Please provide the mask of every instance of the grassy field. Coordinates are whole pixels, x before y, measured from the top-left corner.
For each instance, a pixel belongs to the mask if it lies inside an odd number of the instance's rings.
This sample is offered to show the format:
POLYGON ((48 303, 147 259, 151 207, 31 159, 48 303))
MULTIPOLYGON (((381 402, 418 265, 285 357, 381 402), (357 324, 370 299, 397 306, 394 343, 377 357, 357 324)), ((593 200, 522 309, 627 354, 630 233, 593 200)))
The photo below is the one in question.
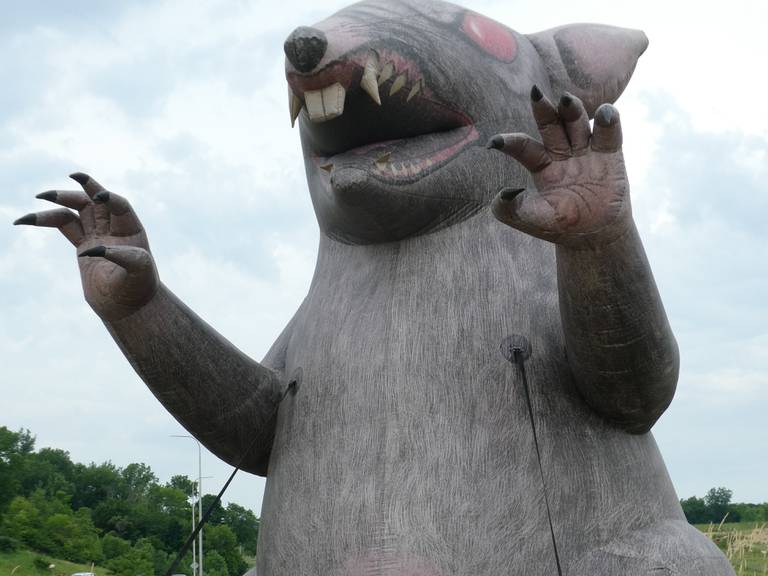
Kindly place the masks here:
MULTIPOLYGON (((91 572, 91 566, 74 563, 62 560, 54 559, 46 555, 27 550, 20 550, 10 553, 0 553, 0 576, 69 576, 76 572, 91 572), (49 565, 53 564, 53 568, 37 568, 34 562, 35 558, 41 558, 49 565)), ((105 569, 97 566, 93 570, 97 576, 106 576, 110 573, 105 569)))
POLYGON ((715 542, 727 556, 734 568, 738 576, 768 576, 768 524, 742 523, 731 523, 733 524, 707 525, 697 525, 697 527, 715 542))

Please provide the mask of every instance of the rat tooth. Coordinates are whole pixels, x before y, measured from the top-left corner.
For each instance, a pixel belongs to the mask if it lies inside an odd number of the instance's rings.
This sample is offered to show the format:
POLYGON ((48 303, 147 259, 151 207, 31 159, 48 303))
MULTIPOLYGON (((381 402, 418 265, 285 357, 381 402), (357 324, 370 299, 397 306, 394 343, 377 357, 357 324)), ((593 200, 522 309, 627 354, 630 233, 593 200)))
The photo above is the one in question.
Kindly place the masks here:
POLYGON ((329 120, 343 114, 345 101, 346 91, 342 85, 338 82, 323 89, 322 94, 323 107, 325 112, 325 120, 329 120))
POLYGON ((365 65, 364 73, 361 82, 361 86, 365 92, 369 94, 374 101, 379 105, 381 105, 381 101, 377 83, 378 69, 378 57, 375 52, 371 52, 365 65))
POLYGON ((406 82, 406 75, 402 74, 396 78, 392 85, 390 89, 389 95, 392 96, 398 92, 405 86, 406 82))
POLYGON ((388 62, 383 68, 379 77, 378 81, 378 85, 381 86, 385 82, 393 75, 394 71, 394 65, 392 62, 388 62))
POLYGON ((423 79, 418 79, 411 89, 406 99, 406 102, 410 101, 410 100, 420 92, 422 88, 422 85, 423 79))
POLYGON ((291 127, 294 127, 296 119, 297 119, 303 107, 303 103, 295 94, 289 86, 289 105, 291 121, 291 127))
POLYGON ((375 161, 376 168, 383 169, 388 165, 391 156, 391 152, 387 152, 375 161))
POLYGON ((311 121, 318 123, 332 119, 343 114, 346 92, 343 86, 338 82, 321 90, 306 91, 304 95, 306 108, 311 121))
POLYGON ((316 122, 321 122, 325 120, 325 112, 323 106, 322 91, 318 90, 311 91, 305 91, 304 96, 306 108, 311 121, 316 122))
POLYGON ((330 173, 333 169, 333 163, 330 163, 330 162, 320 166, 320 168, 330 173))

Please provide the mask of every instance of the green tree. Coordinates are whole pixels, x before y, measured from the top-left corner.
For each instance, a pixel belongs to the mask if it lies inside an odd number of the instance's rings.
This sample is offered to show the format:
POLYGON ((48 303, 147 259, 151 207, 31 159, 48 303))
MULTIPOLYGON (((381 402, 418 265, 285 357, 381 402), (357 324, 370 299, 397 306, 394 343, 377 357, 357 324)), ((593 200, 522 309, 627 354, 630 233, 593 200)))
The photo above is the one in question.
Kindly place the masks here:
POLYGON ((104 565, 117 576, 155 576, 155 571, 154 562, 155 550, 152 544, 147 540, 139 540, 129 551, 107 561, 104 565))
POLYGON ((0 426, 0 462, 8 463, 13 455, 26 455, 31 454, 34 450, 35 438, 28 429, 21 429, 17 432, 13 432, 4 426, 0 426))
POLYGON ((204 572, 209 576, 229 576, 228 567, 226 562, 222 556, 217 551, 213 550, 205 553, 204 564, 204 572))
POLYGON ((248 555, 255 555, 257 546, 259 527, 259 520, 252 511, 235 503, 229 503, 225 509, 224 518, 224 523, 231 528, 235 535, 239 545, 248 555))
POLYGON ((94 562, 100 562, 103 558, 101 542, 98 533, 91 520, 90 511, 86 508, 82 508, 74 513, 58 513, 46 518, 43 524, 43 528, 47 544, 47 552, 70 561, 83 563, 94 562))
POLYGON ((138 532, 131 517, 132 513, 132 507, 126 500, 110 499, 106 499, 96 506, 93 512, 93 516, 94 524, 100 529, 105 532, 113 532, 118 536, 132 542, 138 538, 138 532))
POLYGON ((710 522, 710 516, 708 508, 703 499, 694 496, 687 499, 681 500, 681 506, 688 522, 692 524, 704 524, 710 522))
POLYGON ((58 493, 65 494, 69 499, 74 491, 72 480, 75 465, 71 462, 68 452, 58 449, 44 448, 36 453, 29 453, 24 459, 23 470, 21 474, 23 495, 27 495, 38 489, 43 489, 54 497, 58 493))
POLYGON ((166 485, 168 487, 177 489, 183 492, 187 498, 192 497, 195 493, 196 484, 187 475, 174 475, 166 485))
POLYGON ((765 504, 738 503, 740 504, 731 504, 729 507, 731 515, 738 518, 740 522, 765 522, 768 518, 765 514, 766 508, 768 508, 765 504))
POLYGON ((40 513, 42 518, 46 518, 54 514, 66 514, 71 513, 69 498, 65 495, 58 497, 48 492, 43 488, 38 488, 29 495, 29 500, 36 508, 40 513))
POLYGON ((97 465, 93 463, 88 465, 76 464, 74 468, 72 481, 74 486, 74 493, 72 499, 72 507, 76 509, 83 507, 94 509, 103 502, 109 499, 125 497, 126 491, 120 470, 110 462, 97 465))
POLYGON ((131 543, 112 533, 107 533, 102 538, 102 547, 103 555, 106 560, 110 560, 129 553, 131 549, 131 543))
MULTIPOLYGON (((196 486, 187 476, 178 475, 162 486, 148 465, 136 463, 121 469, 110 463, 84 465, 73 463, 66 451, 50 448, 35 451, 33 434, 25 430, 14 432, 0 426, 0 544, 9 551, 21 543, 39 552, 82 563, 102 560, 118 576, 152 576, 165 571, 190 530, 190 498, 196 486)), ((224 508, 217 502, 205 533, 209 564, 206 572, 212 576, 240 576, 247 567, 241 555, 243 551, 254 554, 258 535, 258 519, 250 510, 233 503, 224 508)), ((215 496, 205 495, 203 500, 204 509, 213 504, 215 496)), ((177 570, 184 571, 191 561, 189 552, 177 570)))
POLYGON ((206 525, 204 529, 205 531, 205 539, 207 550, 216 552, 221 555, 227 565, 227 569, 229 576, 241 576, 247 569, 247 564, 241 555, 235 534, 228 526, 224 525, 214 526, 206 525))
POLYGON ((37 549, 43 548, 46 544, 43 539, 42 526, 43 519, 37 507, 28 499, 22 496, 16 496, 10 503, 1 525, 0 529, 3 535, 20 541, 30 547, 37 549))
POLYGON ((28 430, 22 429, 14 433, 3 425, 0 429, 0 520, 4 511, 16 495, 21 495, 21 474, 25 457, 33 452, 35 439, 28 430))
POLYGON ((153 485, 148 492, 147 499, 149 504, 153 507, 169 515, 185 517, 189 515, 190 504, 185 493, 179 489, 167 486, 153 485))
POLYGON ((155 552, 156 552, 151 542, 147 539, 141 539, 134 545, 134 552, 139 561, 134 571, 135 576, 154 576, 155 552))
POLYGON ((164 574, 173 558, 175 558, 176 553, 174 550, 173 554, 167 552, 161 549, 156 547, 154 551, 153 562, 155 574, 160 575, 164 574))
MULTIPOLYGON (((732 491, 724 487, 711 488, 703 498, 710 516, 710 521, 715 522, 720 522, 725 518, 729 511, 729 506, 731 502, 732 495, 732 491)), ((728 518, 733 521, 738 519, 732 518, 728 518)))
POLYGON ((175 550, 179 548, 186 537, 189 530, 190 517, 190 505, 185 494, 181 490, 167 486, 153 485, 150 489, 147 498, 149 519, 147 533, 156 537, 164 550, 175 550))
POLYGON ((210 525, 221 525, 225 523, 225 511, 220 502, 216 502, 216 496, 209 494, 205 494, 203 498, 202 506, 204 514, 215 501, 216 503, 209 517, 207 524, 210 525))
POLYGON ((158 480, 150 467, 142 463, 132 463, 125 467, 122 472, 122 476, 126 489, 126 495, 129 500, 139 500, 147 496, 150 488, 153 484, 157 484, 158 480))

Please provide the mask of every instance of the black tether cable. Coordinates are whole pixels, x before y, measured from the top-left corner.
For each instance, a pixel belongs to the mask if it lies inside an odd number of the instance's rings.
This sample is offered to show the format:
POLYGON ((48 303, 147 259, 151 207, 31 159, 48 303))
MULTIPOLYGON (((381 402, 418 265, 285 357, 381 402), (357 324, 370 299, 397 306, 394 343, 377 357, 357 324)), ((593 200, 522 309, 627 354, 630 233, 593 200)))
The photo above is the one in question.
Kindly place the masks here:
MULTIPOLYGON (((175 572, 184 555, 188 552, 193 542, 211 515, 215 507, 219 504, 224 493, 225 492, 246 458, 258 441, 262 439, 263 435, 257 435, 241 456, 235 468, 219 492, 214 501, 206 510, 193 531, 182 546, 173 562, 166 572, 164 576, 172 576, 175 572)), ((287 387, 276 406, 273 412, 270 416, 270 420, 276 414, 279 409, 280 405, 290 391, 295 388, 296 382, 292 381, 287 387)), ((199 497, 202 498, 202 493, 199 497)))
POLYGON ((552 519, 548 496, 547 488, 542 463, 531 398, 524 365, 524 351, 518 347, 512 349, 514 362, 518 367, 522 378, 526 402, 529 414, 533 436, 542 484, 546 510, 555 558, 558 576, 563 576, 552 519))

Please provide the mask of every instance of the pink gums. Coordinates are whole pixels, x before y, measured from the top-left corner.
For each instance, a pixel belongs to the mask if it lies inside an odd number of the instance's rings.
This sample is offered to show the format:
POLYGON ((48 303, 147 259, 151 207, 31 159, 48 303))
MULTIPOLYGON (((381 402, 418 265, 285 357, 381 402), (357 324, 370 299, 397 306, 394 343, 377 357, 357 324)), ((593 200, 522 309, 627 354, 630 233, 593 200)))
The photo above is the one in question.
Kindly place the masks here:
MULTIPOLYGON (((394 72, 389 80, 393 80, 404 73, 410 85, 423 78, 423 74, 416 62, 396 52, 383 49, 373 49, 361 51, 330 63, 320 71, 308 76, 293 72, 287 73, 287 80, 294 93, 299 97, 303 97, 305 91, 319 90, 338 82, 348 91, 352 86, 353 81, 360 81, 361 75, 371 51, 375 51, 379 58, 379 67, 381 71, 390 61, 394 67, 394 72)), ((421 97, 431 97, 432 93, 428 86, 424 85, 420 93, 421 97)))

